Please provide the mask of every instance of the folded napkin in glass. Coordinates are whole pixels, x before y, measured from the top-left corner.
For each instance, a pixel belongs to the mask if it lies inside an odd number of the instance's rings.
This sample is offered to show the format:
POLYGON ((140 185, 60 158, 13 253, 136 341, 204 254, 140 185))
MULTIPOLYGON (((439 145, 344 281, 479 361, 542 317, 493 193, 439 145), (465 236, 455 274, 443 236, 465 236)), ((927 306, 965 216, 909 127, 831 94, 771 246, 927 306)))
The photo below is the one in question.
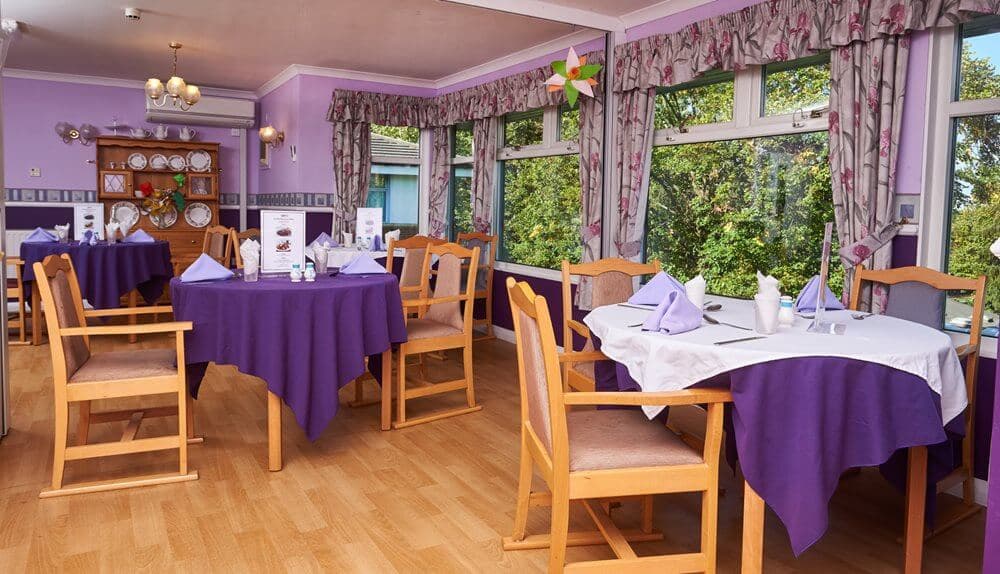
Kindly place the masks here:
POLYGON ((384 249, 383 241, 381 236, 375 235, 372 239, 369 251, 383 251, 384 249))
POLYGON ((628 303, 635 305, 659 305, 671 293, 675 291, 685 293, 685 287, 680 282, 670 275, 662 271, 656 275, 628 300, 628 303))
POLYGON ((399 241, 401 233, 401 230, 397 229, 392 231, 386 232, 384 235, 384 242, 387 247, 390 240, 395 241, 399 241))
POLYGON ((136 229, 135 231, 128 235, 123 239, 123 242, 128 243, 151 243, 155 242, 155 239, 142 229, 136 229))
POLYGON ((663 299, 647 318, 642 327, 645 331, 654 331, 669 334, 678 334, 697 329, 702 323, 702 310, 689 300, 682 285, 679 289, 675 288, 669 291, 663 299))
POLYGON ((96 245, 98 237, 96 233, 92 230, 88 230, 84 231, 83 235, 79 242, 80 245, 85 245, 87 244, 92 245, 96 245))
POLYGON ((310 245, 324 245, 329 248, 335 247, 339 246, 338 242, 332 238, 325 232, 321 232, 310 245))
POLYGON ((256 240, 248 238, 239 246, 240 253, 245 274, 254 274, 259 270, 261 246, 256 240))
MULTIPOLYGON (((800 293, 796 301, 796 309, 800 312, 815 312, 818 300, 819 280, 819 275, 813 276, 800 293)), ((828 287, 826 287, 825 306, 825 310, 840 310, 844 309, 843 304, 828 287)))
POLYGON ((233 272, 226 268, 206 254, 201 254, 181 275, 180 280, 184 282, 214 281, 230 279, 234 276, 233 272))
POLYGON ((349 262, 340 268, 340 274, 352 275, 373 274, 383 274, 387 272, 385 268, 374 260, 369 254, 362 252, 349 262))
POLYGON ((56 235, 37 226, 22 242, 33 243, 41 243, 56 242, 57 238, 56 235))

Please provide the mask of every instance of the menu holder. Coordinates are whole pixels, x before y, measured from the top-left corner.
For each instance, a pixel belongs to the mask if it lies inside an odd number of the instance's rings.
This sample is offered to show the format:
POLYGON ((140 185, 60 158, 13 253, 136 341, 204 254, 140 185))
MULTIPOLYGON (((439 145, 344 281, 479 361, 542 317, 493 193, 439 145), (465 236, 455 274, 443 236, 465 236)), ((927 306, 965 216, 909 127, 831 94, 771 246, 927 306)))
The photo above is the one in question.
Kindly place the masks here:
POLYGON ((262 210, 260 214, 261 244, 261 272, 266 275, 274 273, 289 273, 294 263, 304 270, 305 265, 305 211, 282 211, 262 210))
POLYGON ((383 226, 383 208, 357 208, 357 219, 355 229, 355 240, 358 245, 371 246, 375 236, 381 238, 383 226))
POLYGON ((75 240, 81 240, 87 230, 91 231, 96 235, 98 239, 102 239, 105 234, 104 223, 104 203, 86 203, 73 205, 74 210, 73 231, 75 240))
POLYGON ((827 321, 824 320, 827 283, 832 246, 832 238, 833 222, 828 222, 825 227, 820 273, 819 278, 815 316, 813 322, 808 328, 809 332, 817 333, 843 335, 846 331, 846 324, 827 321))

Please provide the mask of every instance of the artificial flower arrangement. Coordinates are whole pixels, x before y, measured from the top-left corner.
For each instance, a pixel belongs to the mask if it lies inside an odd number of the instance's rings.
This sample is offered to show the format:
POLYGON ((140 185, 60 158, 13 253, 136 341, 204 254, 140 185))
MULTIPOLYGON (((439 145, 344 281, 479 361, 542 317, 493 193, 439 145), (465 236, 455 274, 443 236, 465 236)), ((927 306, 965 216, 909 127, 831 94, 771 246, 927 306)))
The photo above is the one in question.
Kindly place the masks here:
POLYGON ((177 189, 154 189, 151 183, 143 182, 140 186, 140 191, 144 199, 142 205, 143 209, 149 216, 153 220, 159 224, 163 222, 163 218, 173 209, 179 212, 185 208, 185 199, 180 190, 186 182, 186 176, 180 172, 172 176, 177 185, 177 189))

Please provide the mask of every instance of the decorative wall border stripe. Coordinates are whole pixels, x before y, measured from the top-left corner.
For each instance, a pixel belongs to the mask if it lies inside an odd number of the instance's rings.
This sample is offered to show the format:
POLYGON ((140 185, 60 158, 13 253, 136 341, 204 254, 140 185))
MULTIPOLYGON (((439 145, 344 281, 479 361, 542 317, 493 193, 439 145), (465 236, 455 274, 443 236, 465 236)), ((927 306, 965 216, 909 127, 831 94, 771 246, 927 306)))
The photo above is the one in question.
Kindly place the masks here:
POLYGON ((29 204, 34 203, 44 204, 61 203, 69 204, 82 203, 92 203, 97 201, 96 190, 70 190, 48 189, 4 188, 5 201, 9 203, 29 204))

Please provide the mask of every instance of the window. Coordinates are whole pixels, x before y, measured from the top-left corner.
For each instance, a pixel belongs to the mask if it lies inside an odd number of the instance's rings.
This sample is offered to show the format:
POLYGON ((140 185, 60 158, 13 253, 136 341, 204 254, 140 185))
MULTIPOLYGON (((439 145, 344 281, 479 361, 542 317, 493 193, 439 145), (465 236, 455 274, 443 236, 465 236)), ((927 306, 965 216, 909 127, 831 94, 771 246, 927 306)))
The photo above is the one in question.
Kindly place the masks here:
POLYGON ((366 206, 371 207, 381 207, 383 211, 383 226, 385 230, 400 229, 402 238, 418 233, 419 194, 419 173, 420 155, 419 138, 420 132, 419 128, 386 126, 372 124, 371 132, 372 171, 369 182, 369 191, 366 206))
POLYGON ((499 259, 505 262, 551 269, 557 269, 565 258, 578 263, 582 250, 580 239, 580 216, 579 147, 576 141, 579 131, 578 110, 552 108, 511 115, 505 118, 504 145, 499 152, 501 189, 500 212, 500 240, 499 259))
POLYGON ((988 16, 977 19, 962 26, 959 50, 959 67, 955 88, 957 100, 974 100, 1000 98, 1000 72, 996 69, 1000 60, 1000 17, 988 16))
POLYGON ((472 181, 473 146, 472 123, 463 123, 454 127, 452 131, 453 142, 452 149, 451 198, 449 205, 450 212, 449 219, 449 232, 452 239, 456 239, 459 233, 465 233, 474 231, 472 223, 471 191, 472 181))
MULTIPOLYGON (((823 82, 823 55, 775 68, 754 67, 731 74, 716 73, 657 93, 653 155, 651 160, 645 256, 661 260, 664 269, 684 282, 699 273, 703 274, 712 293, 747 298, 756 292, 755 274, 759 270, 779 278, 784 292, 796 294, 819 269, 825 223, 834 220, 828 153, 827 121, 818 107, 815 116, 792 116, 806 101, 824 108, 829 95, 829 72, 823 82)), ((831 268, 830 284, 835 293, 843 287, 843 268, 837 260, 831 268)))

